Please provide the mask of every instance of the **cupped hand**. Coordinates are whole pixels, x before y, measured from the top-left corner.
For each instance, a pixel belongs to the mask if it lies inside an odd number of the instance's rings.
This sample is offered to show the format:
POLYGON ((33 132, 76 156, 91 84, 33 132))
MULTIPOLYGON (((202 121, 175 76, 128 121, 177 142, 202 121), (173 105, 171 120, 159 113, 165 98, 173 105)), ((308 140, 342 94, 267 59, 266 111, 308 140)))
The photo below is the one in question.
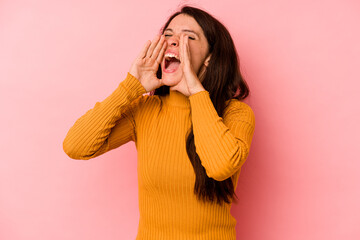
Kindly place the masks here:
POLYGON ((148 40, 138 56, 134 61, 129 71, 129 73, 138 79, 143 86, 147 92, 149 92, 165 84, 161 83, 161 79, 158 79, 156 75, 158 69, 164 57, 164 54, 167 44, 163 35, 159 36, 159 35, 154 38, 152 42, 148 40))
MULTIPOLYGON (((188 36, 183 34, 180 37, 179 49, 180 61, 181 62, 179 67, 182 72, 182 77, 179 83, 171 88, 173 90, 179 91, 180 92, 186 96, 189 96, 201 91, 205 90, 202 85, 201 82, 191 66, 190 56, 190 52, 188 42, 188 36)), ((200 71, 201 73, 204 71, 200 71)))

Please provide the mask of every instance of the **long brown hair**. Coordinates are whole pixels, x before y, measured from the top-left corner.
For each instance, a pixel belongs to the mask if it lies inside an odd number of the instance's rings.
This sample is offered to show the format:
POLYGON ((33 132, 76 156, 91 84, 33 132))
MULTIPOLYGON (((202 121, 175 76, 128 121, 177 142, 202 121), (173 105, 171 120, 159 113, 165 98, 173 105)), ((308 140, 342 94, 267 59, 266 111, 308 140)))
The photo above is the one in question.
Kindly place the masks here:
MULTIPOLYGON (((221 118, 226 107, 226 101, 235 98, 241 100, 246 98, 249 94, 249 89, 240 72, 238 56, 232 39, 228 31, 225 26, 212 16, 206 12, 200 9, 188 6, 183 6, 181 10, 173 14, 168 20, 161 30, 162 35, 174 17, 180 14, 185 14, 194 18, 202 29, 209 45, 209 52, 211 56, 202 84, 204 88, 208 91, 212 102, 219 116, 221 118)), ((205 169, 201 164, 200 159, 196 151, 192 126, 187 134, 186 145, 187 153, 195 172, 196 178, 194 188, 194 192, 200 200, 222 204, 223 202, 230 203, 236 196, 233 182, 231 177, 223 181, 217 181, 207 176, 205 169)), ((158 95, 163 96, 169 93, 169 86, 162 86, 154 91, 151 95, 158 95)), ((161 65, 156 75, 161 80, 161 65)))

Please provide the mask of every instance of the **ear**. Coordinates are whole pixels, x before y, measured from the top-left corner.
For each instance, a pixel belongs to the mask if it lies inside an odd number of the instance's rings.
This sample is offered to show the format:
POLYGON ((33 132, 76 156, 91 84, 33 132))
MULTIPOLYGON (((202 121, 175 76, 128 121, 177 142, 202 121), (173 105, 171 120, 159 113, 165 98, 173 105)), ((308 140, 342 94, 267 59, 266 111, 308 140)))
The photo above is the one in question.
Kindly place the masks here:
POLYGON ((207 67, 211 58, 211 52, 207 57, 204 62, 204 65, 207 67))

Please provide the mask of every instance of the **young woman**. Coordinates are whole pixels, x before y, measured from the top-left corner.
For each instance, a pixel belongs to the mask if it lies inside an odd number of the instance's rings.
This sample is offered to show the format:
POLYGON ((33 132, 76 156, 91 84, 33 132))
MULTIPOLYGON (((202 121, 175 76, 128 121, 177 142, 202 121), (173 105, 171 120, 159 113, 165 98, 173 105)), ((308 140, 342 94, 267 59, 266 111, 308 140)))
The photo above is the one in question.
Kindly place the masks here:
POLYGON ((186 6, 171 16, 161 31, 161 36, 147 42, 133 63, 126 77, 112 94, 103 101, 98 103, 75 122, 69 131, 63 143, 64 151, 73 159, 91 159, 131 141, 135 142, 138 153, 138 177, 140 218, 137 239, 155 239, 159 240, 190 239, 236 239, 235 226, 236 222, 230 213, 230 208, 235 196, 235 191, 240 170, 248 155, 255 125, 254 114, 250 107, 242 101, 250 92, 240 73, 236 51, 230 35, 224 26, 209 14, 199 9, 186 6), (143 95, 149 91, 151 95, 143 95))

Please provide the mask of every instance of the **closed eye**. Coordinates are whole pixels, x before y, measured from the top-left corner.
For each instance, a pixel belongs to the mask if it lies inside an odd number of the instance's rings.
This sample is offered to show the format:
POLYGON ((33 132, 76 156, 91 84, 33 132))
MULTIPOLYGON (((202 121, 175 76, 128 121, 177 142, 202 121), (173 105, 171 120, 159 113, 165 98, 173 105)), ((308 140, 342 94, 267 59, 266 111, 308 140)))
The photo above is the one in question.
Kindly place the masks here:
MULTIPOLYGON (((167 37, 171 37, 173 35, 166 34, 163 36, 167 37)), ((193 37, 188 36, 189 39, 194 40, 196 39, 193 37)))

